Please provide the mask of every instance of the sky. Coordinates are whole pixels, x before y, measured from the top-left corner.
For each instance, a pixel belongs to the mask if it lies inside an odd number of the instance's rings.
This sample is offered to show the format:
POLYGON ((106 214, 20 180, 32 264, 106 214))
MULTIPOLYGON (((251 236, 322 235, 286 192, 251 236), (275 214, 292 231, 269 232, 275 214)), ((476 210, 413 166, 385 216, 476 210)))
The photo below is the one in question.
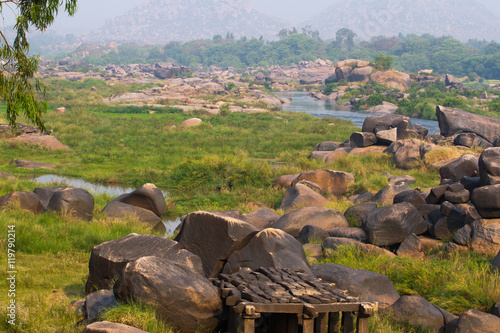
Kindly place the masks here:
MULTIPOLYGON (((79 9, 74 17, 69 17, 64 13, 60 13, 52 27, 51 30, 63 35, 85 33, 100 27, 105 23, 106 19, 118 16, 130 10, 139 4, 142 0, 79 0, 78 5, 79 9)), ((331 4, 332 0, 245 0, 250 2, 253 8, 257 10, 292 22, 292 24, 297 24, 317 13, 331 4)), ((500 17, 500 1, 496 0, 475 0, 489 8, 495 14, 500 17)), ((9 10, 4 9, 4 16, 3 27, 13 23, 13 15, 9 13, 9 10)), ((222 1, 233 1, 231 0, 219 0, 222 1)))

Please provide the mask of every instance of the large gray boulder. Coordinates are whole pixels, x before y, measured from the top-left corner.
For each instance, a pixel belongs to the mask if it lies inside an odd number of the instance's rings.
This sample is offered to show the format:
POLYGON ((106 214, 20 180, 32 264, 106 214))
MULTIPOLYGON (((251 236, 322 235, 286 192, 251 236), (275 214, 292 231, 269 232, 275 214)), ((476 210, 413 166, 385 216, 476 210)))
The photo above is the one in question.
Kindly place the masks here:
POLYGON ((402 242, 408 236, 413 233, 419 235, 427 231, 428 225, 427 223, 414 206, 408 203, 400 203, 394 205, 375 209, 371 212, 367 213, 364 226, 370 243, 379 246, 393 245, 402 242))
POLYGON ((241 249, 234 251, 228 258, 223 271, 226 274, 231 274, 237 272, 243 267, 247 267, 254 270, 260 267, 271 267, 279 269, 285 269, 302 270, 307 274, 312 276, 302 244, 290 235, 280 229, 268 228, 256 234, 248 244, 241 249))
POLYGON ((344 215, 347 219, 351 225, 362 226, 363 220, 365 217, 366 213, 371 211, 376 208, 377 208, 377 204, 374 202, 363 202, 365 203, 360 203, 350 207, 345 211, 344 215))
POLYGON ((407 139, 400 141, 395 141, 391 146, 397 147, 394 153, 393 157, 393 161, 396 167, 400 169, 411 169, 419 165, 421 158, 421 144, 418 140, 414 139, 407 139), (400 146, 395 144, 400 142, 400 146))
POLYGON ((188 214, 176 239, 182 247, 195 254, 201 258, 204 272, 206 277, 217 277, 222 269, 225 262, 232 253, 245 247, 248 243, 261 229, 252 224, 233 218, 220 216, 207 212, 196 212, 188 214))
POLYGON ((185 250, 176 242, 165 237, 150 235, 141 235, 133 233, 121 238, 103 243, 93 247, 89 263, 89 273, 85 289, 87 293, 100 289, 107 289, 113 286, 114 281, 121 279, 123 269, 130 262, 139 258, 147 256, 154 256, 177 261, 196 271, 202 272, 202 266, 201 259, 197 256, 185 250))
POLYGON ((122 278, 116 289, 116 293, 119 299, 130 300, 154 307, 158 315, 166 321, 184 332, 212 332, 218 325, 219 321, 218 317, 222 312, 222 302, 219 296, 219 290, 206 278, 201 274, 180 263, 167 259, 155 257, 142 257, 127 264, 123 272, 122 278))
POLYGON ((330 237, 330 236, 329 232, 321 228, 315 226, 309 225, 305 225, 301 230, 297 238, 297 239, 300 243, 305 244, 315 242, 320 242, 322 243, 326 238, 330 237))
POLYGON ((292 182, 300 175, 298 174, 290 174, 286 175, 283 175, 278 177, 271 181, 276 186, 284 188, 290 188, 288 187, 292 186, 292 182))
POLYGON ((414 295, 409 296, 405 295, 398 299, 391 307, 393 318, 397 321, 407 323, 416 326, 420 326, 424 328, 429 329, 434 332, 443 332, 448 324, 452 321, 458 318, 458 317, 429 302, 420 296, 414 295))
POLYGON ((307 206, 290 212, 284 215, 272 226, 277 229, 280 229, 288 233, 294 237, 298 237, 301 230, 305 225, 311 225, 327 230, 339 227, 346 227, 349 225, 347 220, 343 214, 339 211, 320 206, 307 206))
POLYGON ((495 185, 500 184, 500 147, 496 147, 492 148, 489 148, 483 151, 479 159, 479 172, 482 186, 491 185, 495 185))
POLYGON ((454 182, 458 182, 464 177, 474 177, 478 175, 479 170, 478 163, 478 159, 473 155, 463 155, 463 156, 441 167, 439 171, 441 178, 445 179, 449 179, 454 182))
POLYGON ((441 106, 436 106, 436 114, 439 124, 441 135, 448 137, 458 133, 465 132, 475 133, 485 139, 493 145, 500 136, 500 119, 493 118, 470 113, 459 109, 450 108, 441 106))
POLYGON ((500 184, 492 185, 480 187, 475 189, 472 193, 471 200, 474 204, 479 214, 484 218, 500 218, 500 184))
POLYGON ((150 225, 153 230, 165 234, 166 232, 166 228, 161 219, 154 213, 150 210, 127 204, 114 200, 107 204, 102 211, 102 213, 105 213, 108 218, 113 219, 120 219, 129 217, 133 217, 137 219, 150 225))
POLYGON ((306 185, 302 184, 296 184, 287 189, 281 204, 280 208, 286 211, 306 206, 317 205, 325 205, 330 202, 323 196, 312 189, 306 185))
POLYGON ((477 219, 472 225, 472 233, 470 247, 472 251, 483 254, 493 256, 497 254, 500 249, 500 219, 477 219))
POLYGON ((146 333, 148 332, 124 324, 108 322, 109 321, 103 321, 101 322, 96 322, 86 326, 82 333, 146 333))
POLYGON ((402 184, 396 185, 389 184, 382 189, 378 192, 375 195, 372 199, 372 203, 373 201, 379 205, 388 205, 392 204, 396 195, 402 192, 408 191, 412 190, 410 186, 405 183, 400 183, 402 184))
POLYGON ((329 232, 330 236, 332 237, 347 238, 356 240, 364 243, 367 242, 367 238, 366 233, 363 228, 351 227, 340 227, 338 228, 330 229, 329 232))
POLYGON ((68 189, 68 187, 36 187, 33 192, 37 194, 44 208, 46 209, 54 193, 66 189, 68 189))
POLYGON ((130 193, 123 195, 114 200, 134 206, 149 210, 156 214, 157 216, 161 216, 166 210, 166 204, 164 196, 161 190, 160 190, 153 184, 147 183, 130 193))
POLYGON ((375 302, 379 302, 380 308, 387 308, 399 299, 400 296, 392 283, 387 276, 369 271, 365 270, 350 268, 351 267, 335 264, 319 264, 311 267, 312 272, 317 278, 321 278, 323 281, 335 283, 336 287, 343 290, 347 290, 349 295, 360 298, 362 301, 375 302))
POLYGON ((61 212, 85 220, 90 220, 93 218, 94 208, 94 198, 89 192, 84 189, 78 188, 68 188, 55 192, 52 196, 47 207, 47 211, 52 211, 61 212))
POLYGON ((343 195, 347 192, 347 188, 349 184, 355 181, 355 178, 353 174, 340 171, 336 171, 323 169, 318 169, 320 170, 315 170, 303 172, 292 182, 292 186, 303 180, 312 182, 316 184, 321 188, 322 192, 330 194, 339 195, 343 195))
POLYGON ((386 114, 378 116, 370 116, 366 117, 363 123, 362 132, 369 132, 376 133, 377 131, 388 130, 395 128, 403 121, 408 121, 411 119, 408 117, 403 115, 393 114, 386 114))
POLYGON ((262 208, 254 211, 254 212, 242 215, 242 217, 245 221, 250 223, 260 228, 268 228, 272 227, 275 222, 278 221, 281 216, 272 210, 268 208, 262 208))
POLYGON ((498 333, 500 325, 500 318, 494 315, 486 313, 473 309, 463 312, 460 316, 458 322, 457 327, 455 332, 460 333, 498 333))
POLYGON ((45 211, 40 199, 36 193, 25 191, 17 191, 0 197, 0 209, 6 209, 12 207, 18 207, 21 209, 30 211, 33 213, 37 214, 41 213, 45 211))
POLYGON ((116 298, 112 290, 98 290, 87 295, 85 299, 85 308, 84 315, 85 321, 89 323, 94 322, 98 319, 100 315, 107 310, 118 306, 116 298))
POLYGON ((375 134, 371 132, 355 132, 353 133, 352 133, 349 140, 350 142, 350 146, 353 148, 362 148, 371 146, 376 144, 377 142, 377 138, 375 134))

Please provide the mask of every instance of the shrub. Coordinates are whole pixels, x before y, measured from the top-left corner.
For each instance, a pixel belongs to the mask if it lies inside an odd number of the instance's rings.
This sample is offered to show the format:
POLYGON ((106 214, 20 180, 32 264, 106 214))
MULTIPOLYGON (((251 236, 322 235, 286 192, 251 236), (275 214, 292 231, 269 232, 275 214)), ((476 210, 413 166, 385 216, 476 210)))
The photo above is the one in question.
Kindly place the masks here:
POLYGON ((383 104, 384 99, 382 95, 380 93, 376 93, 371 95, 367 98, 366 103, 371 106, 374 106, 383 104))

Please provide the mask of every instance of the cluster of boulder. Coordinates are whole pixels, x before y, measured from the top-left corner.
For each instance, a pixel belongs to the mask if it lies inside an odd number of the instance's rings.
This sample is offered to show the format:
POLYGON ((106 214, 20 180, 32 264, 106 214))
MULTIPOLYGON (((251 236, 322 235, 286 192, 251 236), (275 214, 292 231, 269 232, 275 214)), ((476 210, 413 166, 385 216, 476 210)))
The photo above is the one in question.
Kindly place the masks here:
MULTIPOLYGON (((72 216, 84 220, 92 220, 94 213, 94 198, 87 190, 79 188, 61 187, 37 187, 33 192, 25 191, 14 192, 0 197, 0 209, 5 209, 13 206, 30 211, 35 214, 39 214, 48 211, 62 212, 66 216, 72 216)), ((102 211, 110 219, 120 219, 130 217, 135 218, 151 226, 151 229, 166 234, 166 229, 160 217, 167 209, 163 192, 157 188, 154 184, 145 184, 130 193, 126 193, 116 198, 106 205, 102 211)))

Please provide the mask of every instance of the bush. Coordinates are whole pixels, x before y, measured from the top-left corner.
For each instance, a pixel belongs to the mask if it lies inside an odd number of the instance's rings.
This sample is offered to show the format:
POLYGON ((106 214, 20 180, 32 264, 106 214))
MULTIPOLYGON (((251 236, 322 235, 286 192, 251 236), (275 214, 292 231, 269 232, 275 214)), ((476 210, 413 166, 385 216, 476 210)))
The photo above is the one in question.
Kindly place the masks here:
POLYGON ((376 93, 371 95, 367 98, 366 103, 371 106, 374 106, 383 104, 384 98, 380 93, 376 93))
POLYGON ((394 59, 392 56, 386 55, 382 53, 379 53, 375 58, 375 67, 379 70, 387 70, 391 69, 394 61, 394 59))

